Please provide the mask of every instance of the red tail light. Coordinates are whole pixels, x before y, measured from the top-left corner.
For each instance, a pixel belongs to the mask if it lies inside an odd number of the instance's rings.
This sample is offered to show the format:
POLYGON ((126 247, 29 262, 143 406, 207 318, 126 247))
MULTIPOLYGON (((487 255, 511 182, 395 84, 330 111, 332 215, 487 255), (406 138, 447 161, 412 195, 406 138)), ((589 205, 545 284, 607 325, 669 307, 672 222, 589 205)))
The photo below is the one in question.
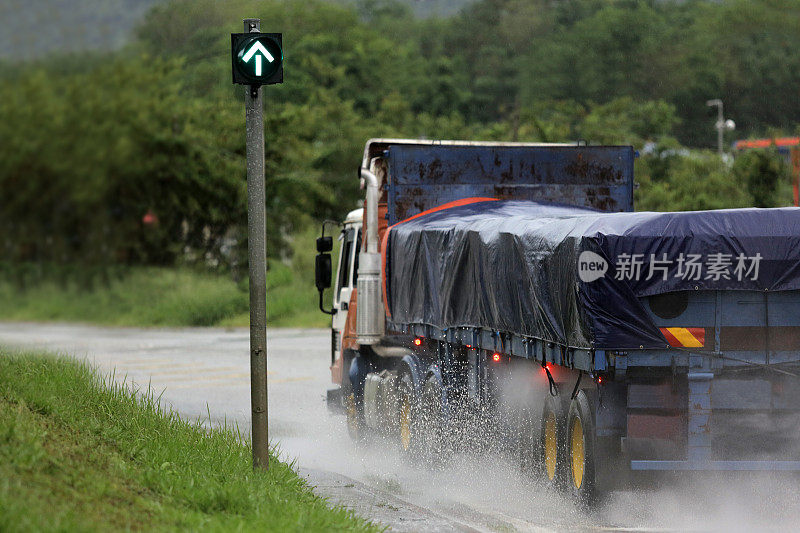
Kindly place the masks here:
POLYGON ((415 338, 413 342, 415 346, 420 346, 422 344, 422 340, 419 338, 415 338))
POLYGON ((501 361, 501 356, 499 353, 495 352, 492 356, 492 360, 496 363, 501 361))

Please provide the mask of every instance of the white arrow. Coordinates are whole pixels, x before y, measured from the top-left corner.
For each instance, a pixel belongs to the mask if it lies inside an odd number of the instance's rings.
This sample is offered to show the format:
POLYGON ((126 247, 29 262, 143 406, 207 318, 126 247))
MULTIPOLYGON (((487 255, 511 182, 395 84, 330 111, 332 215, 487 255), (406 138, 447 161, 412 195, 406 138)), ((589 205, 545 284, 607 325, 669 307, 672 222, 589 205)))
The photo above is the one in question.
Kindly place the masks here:
POLYGON ((262 54, 271 64, 274 60, 274 58, 270 53, 259 41, 256 41, 250 49, 245 54, 242 59, 246 64, 255 55, 255 74, 257 76, 261 76, 262 71, 262 54), (261 55, 256 55, 259 51, 261 55))

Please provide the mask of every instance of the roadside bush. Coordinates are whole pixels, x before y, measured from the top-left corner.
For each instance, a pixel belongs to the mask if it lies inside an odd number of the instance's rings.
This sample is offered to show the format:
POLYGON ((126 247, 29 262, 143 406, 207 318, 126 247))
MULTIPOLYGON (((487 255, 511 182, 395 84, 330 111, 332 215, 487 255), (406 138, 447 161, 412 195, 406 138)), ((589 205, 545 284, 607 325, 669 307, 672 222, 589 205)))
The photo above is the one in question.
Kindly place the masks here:
POLYGON ((635 191, 636 210, 671 211, 704 210, 743 207, 751 205, 751 200, 744 186, 716 154, 709 152, 699 152, 695 151, 682 156, 664 156, 668 162, 657 154, 643 158, 637 164, 637 181, 640 187, 635 191), (651 167, 656 170, 655 179, 651 167))
POLYGON ((788 167, 775 148, 767 149, 749 150, 737 156, 733 169, 734 174, 740 182, 744 184, 752 199, 752 205, 756 207, 774 207, 787 204, 778 195, 781 184, 789 181, 789 174, 788 167))
POLYGON ((0 122, 0 205, 0 244, 4 260, 71 262, 93 265, 120 263, 171 264, 190 247, 200 259, 225 259, 218 251, 230 226, 243 223, 245 190, 243 165, 239 165, 243 142, 232 131, 240 121, 233 102, 212 104, 182 97, 180 89, 181 61, 142 57, 105 61, 87 71, 60 76, 55 84, 43 68, 26 71, 20 79, 0 81, 0 101, 4 101, 4 120, 0 122))

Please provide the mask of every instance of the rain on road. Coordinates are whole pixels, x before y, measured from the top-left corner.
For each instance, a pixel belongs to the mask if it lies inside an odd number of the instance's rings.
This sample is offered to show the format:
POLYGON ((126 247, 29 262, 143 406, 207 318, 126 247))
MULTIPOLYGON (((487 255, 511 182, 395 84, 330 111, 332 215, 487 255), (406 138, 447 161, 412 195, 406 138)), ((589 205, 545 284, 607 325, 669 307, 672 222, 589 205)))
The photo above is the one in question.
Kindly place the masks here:
MULTIPOLYGON (((460 456, 444 468, 431 473, 408 464, 391 446, 376 444, 366 448, 353 445, 348 436, 342 418, 328 413, 325 403, 325 390, 330 387, 329 358, 330 337, 327 330, 280 329, 268 331, 269 423, 270 441, 279 446, 283 459, 296 459, 300 471, 320 494, 396 530, 429 531, 698 530, 789 530, 795 527, 800 517, 800 483, 797 478, 736 477, 734 482, 718 476, 689 481, 662 479, 649 488, 613 493, 601 507, 591 512, 584 511, 526 478, 505 458, 493 456, 460 456)), ((247 329, 164 329, 106 328, 92 326, 0 323, 0 345, 37 348, 68 354, 95 363, 103 373, 114 372, 115 378, 163 393, 162 399, 187 418, 209 420, 213 424, 237 424, 246 435, 249 431, 249 342, 247 329)))

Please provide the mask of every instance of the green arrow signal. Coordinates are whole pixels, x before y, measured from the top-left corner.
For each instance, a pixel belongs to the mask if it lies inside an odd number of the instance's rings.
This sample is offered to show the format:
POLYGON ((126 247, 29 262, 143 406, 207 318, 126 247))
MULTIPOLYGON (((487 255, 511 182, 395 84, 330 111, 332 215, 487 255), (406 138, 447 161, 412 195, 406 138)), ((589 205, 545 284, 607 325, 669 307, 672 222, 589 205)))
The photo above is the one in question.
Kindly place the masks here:
POLYGON ((250 32, 246 33, 231 34, 231 52, 233 83, 255 87, 274 84, 283 83, 283 64, 282 33, 270 33, 250 32))
POLYGON ((257 40, 244 55, 242 59, 243 62, 247 63, 255 56, 255 76, 261 76, 262 72, 262 56, 266 58, 269 63, 273 63, 274 58, 266 48, 257 40))

